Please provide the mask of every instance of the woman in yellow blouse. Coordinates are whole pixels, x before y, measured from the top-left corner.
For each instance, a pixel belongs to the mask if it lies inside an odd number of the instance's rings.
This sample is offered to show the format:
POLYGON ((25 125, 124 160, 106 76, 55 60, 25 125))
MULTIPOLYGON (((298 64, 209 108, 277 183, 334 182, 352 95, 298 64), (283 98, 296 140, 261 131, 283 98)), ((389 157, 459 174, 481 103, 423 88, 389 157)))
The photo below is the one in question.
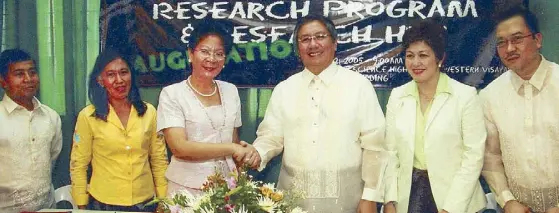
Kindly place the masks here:
POLYGON ((135 76, 124 56, 113 50, 106 50, 99 55, 89 79, 89 98, 92 104, 84 108, 78 115, 74 133, 70 168, 72 184, 72 195, 79 208, 97 210, 124 211, 142 211, 153 212, 156 206, 143 206, 148 202, 152 200, 154 196, 162 197, 166 195, 167 182, 164 176, 168 163, 165 142, 156 134, 156 110, 152 105, 141 100, 135 81, 135 76), (90 162, 92 166, 92 175, 88 188, 87 169, 90 162))
POLYGON ((441 67, 445 58, 446 32, 443 26, 431 20, 427 20, 415 24, 405 32, 403 39, 403 48, 405 52, 405 66, 413 80, 392 90, 387 106, 386 123, 386 143, 392 157, 388 164, 386 175, 385 212, 412 213, 474 213, 485 207, 485 197, 479 182, 479 177, 482 169, 486 135, 486 131, 481 106, 478 100, 476 89, 458 82, 441 72, 441 67))

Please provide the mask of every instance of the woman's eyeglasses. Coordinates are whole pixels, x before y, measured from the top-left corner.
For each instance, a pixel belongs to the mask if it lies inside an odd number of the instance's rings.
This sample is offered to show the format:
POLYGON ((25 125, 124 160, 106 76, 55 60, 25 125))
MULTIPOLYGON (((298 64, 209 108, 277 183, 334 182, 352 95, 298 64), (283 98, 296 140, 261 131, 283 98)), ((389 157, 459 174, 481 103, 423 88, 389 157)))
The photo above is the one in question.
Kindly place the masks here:
POLYGON ((200 56, 205 59, 208 59, 213 56, 215 60, 220 61, 221 61, 225 60, 226 56, 224 52, 220 51, 212 51, 208 49, 200 48, 202 49, 195 49, 195 51, 199 52, 200 56))

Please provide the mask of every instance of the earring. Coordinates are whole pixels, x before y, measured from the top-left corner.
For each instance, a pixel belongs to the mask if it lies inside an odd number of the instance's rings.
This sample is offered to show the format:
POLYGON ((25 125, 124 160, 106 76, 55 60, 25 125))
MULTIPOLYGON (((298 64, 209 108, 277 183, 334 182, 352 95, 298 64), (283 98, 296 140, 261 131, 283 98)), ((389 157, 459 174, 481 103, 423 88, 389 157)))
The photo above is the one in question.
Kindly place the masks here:
POLYGON ((438 63, 438 67, 441 68, 442 64, 440 63, 439 65, 438 63))

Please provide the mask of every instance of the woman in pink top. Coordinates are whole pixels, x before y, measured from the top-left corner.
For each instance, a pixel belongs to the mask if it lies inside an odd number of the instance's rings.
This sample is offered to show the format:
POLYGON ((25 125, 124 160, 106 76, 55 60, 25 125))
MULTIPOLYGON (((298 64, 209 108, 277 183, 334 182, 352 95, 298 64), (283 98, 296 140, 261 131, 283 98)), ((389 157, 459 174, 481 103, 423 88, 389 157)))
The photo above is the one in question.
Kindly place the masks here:
POLYGON ((185 189, 194 194, 201 193, 200 189, 207 176, 211 175, 216 170, 224 175, 237 170, 233 159, 252 162, 256 153, 252 147, 246 143, 239 140, 238 129, 241 125, 241 109, 239 96, 236 86, 230 83, 213 79, 224 69, 225 60, 232 46, 232 40, 230 34, 221 23, 207 19, 202 21, 190 35, 188 47, 188 56, 191 67, 191 75, 184 81, 167 86, 162 91, 159 98, 157 125, 158 131, 163 134, 173 154, 166 176, 168 180, 168 195, 173 195, 178 189, 185 189))

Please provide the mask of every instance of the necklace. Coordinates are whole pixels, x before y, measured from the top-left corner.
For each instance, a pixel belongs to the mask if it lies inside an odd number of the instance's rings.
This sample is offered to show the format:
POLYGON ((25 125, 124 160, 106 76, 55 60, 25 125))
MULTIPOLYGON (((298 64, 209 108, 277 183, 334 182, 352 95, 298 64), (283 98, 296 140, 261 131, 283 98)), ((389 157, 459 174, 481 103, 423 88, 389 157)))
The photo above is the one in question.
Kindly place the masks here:
POLYGON ((200 92, 191 84, 190 78, 191 77, 187 78, 187 82, 191 89, 199 95, 205 97, 209 97, 215 95, 217 91, 217 87, 215 82, 214 80, 212 81, 214 85, 214 89, 212 93, 208 94, 204 94, 200 92))
MULTIPOLYGON (((207 111, 206 107, 204 106, 198 97, 191 93, 198 103, 200 107, 204 112, 205 115, 209 122, 212 129, 218 131, 220 136, 220 143, 221 141, 221 134, 220 130, 221 130, 225 127, 226 119, 226 112, 224 104, 224 100, 222 95, 220 95, 220 97, 221 107, 223 118, 223 122, 222 120, 221 126, 217 126, 220 124, 215 124, 214 126, 214 123, 207 111)), ((220 94, 223 94, 218 84, 214 84, 216 85, 216 90, 216 92, 219 88, 220 94)), ((189 88, 196 92, 194 88, 190 86, 189 88)), ((215 91, 213 92, 214 94, 215 92, 215 91)))

